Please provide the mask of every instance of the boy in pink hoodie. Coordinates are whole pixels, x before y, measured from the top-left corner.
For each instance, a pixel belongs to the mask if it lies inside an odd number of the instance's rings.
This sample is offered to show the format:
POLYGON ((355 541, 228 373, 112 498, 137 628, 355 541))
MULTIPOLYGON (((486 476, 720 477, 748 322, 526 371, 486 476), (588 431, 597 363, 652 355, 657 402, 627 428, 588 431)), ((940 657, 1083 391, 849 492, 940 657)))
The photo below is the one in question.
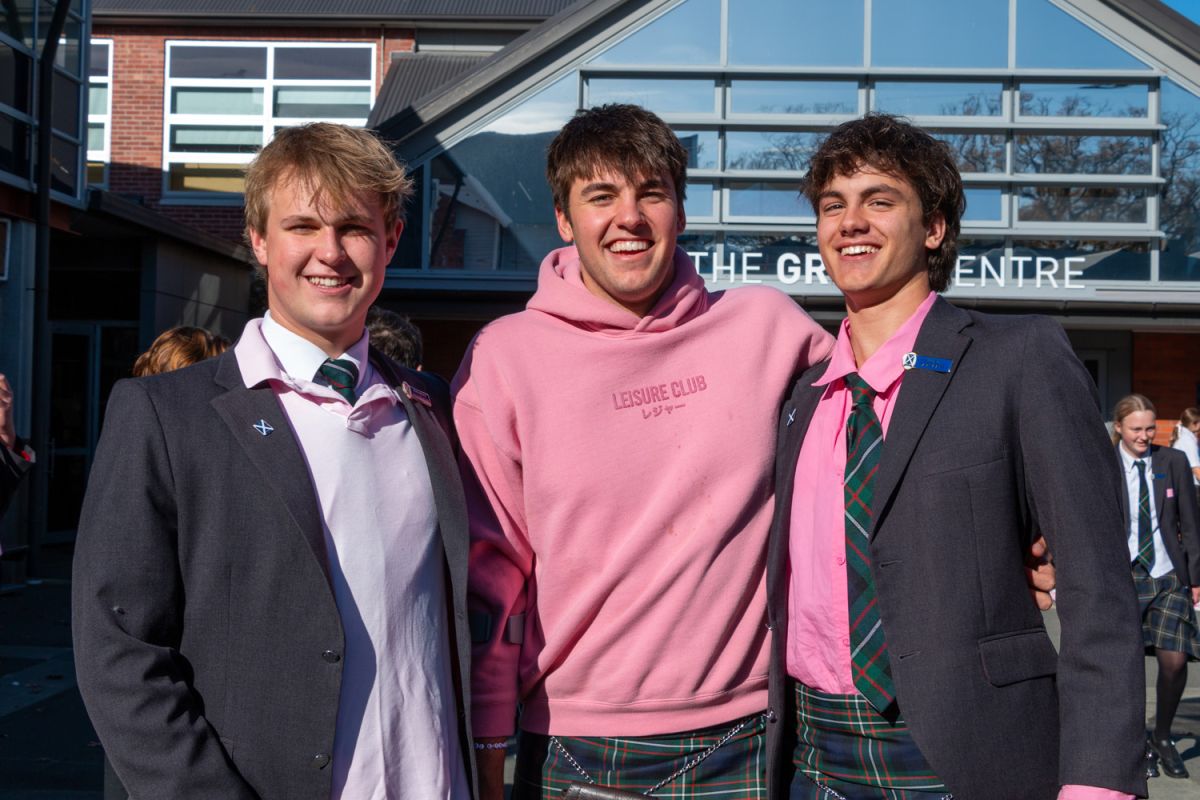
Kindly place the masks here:
POLYGON ((792 376, 829 355, 833 340, 786 295, 764 286, 710 293, 676 240, 683 229, 687 152, 660 118, 636 106, 614 105, 580 112, 552 142, 547 162, 560 235, 571 245, 550 253, 541 266, 537 291, 525 311, 496 320, 476 336, 455 379, 455 420, 461 437, 472 509, 471 604, 474 639, 473 707, 483 800, 502 797, 504 744, 521 712, 515 798, 554 797, 573 781, 645 792, 660 786, 678 796, 765 797, 764 731, 780 720, 767 704, 768 636, 764 588, 765 547, 773 508, 772 473, 776 413, 792 376))

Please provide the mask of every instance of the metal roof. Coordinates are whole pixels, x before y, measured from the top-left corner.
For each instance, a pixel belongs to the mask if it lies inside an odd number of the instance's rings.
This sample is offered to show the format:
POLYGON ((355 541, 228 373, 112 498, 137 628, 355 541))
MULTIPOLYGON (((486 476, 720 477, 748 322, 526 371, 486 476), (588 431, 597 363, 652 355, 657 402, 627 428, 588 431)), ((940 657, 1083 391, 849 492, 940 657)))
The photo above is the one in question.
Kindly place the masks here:
POLYGON ((399 54, 393 57, 367 123, 369 127, 374 127, 379 121, 388 119, 412 105, 422 97, 444 86, 475 68, 490 56, 453 53, 418 52, 399 54))
MULTIPOLYGON (((438 119, 471 102, 502 81, 521 75, 540 59, 570 38, 585 35, 591 25, 608 16, 632 12, 645 6, 649 0, 582 0, 528 31, 498 52, 477 69, 425 96, 408 108, 399 107, 393 116, 372 114, 372 124, 390 138, 403 139, 436 124, 438 119)), ((1096 0, 1155 37, 1200 66, 1200 26, 1157 0, 1096 0)))
POLYGON ((111 20, 119 18, 150 19, 183 18, 203 18, 210 22, 219 22, 223 18, 283 18, 297 22, 317 19, 359 20, 378 19, 398 22, 429 20, 512 22, 536 23, 555 15, 574 0, 344 0, 335 3, 324 0, 93 0, 92 11, 94 19, 111 20))

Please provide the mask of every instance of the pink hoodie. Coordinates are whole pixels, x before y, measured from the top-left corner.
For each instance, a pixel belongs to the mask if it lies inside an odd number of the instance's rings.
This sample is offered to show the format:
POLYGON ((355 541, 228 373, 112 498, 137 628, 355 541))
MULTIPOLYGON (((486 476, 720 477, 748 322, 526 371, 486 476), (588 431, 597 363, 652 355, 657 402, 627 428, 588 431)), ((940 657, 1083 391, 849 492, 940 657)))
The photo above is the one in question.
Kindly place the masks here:
POLYGON ((473 611, 492 615, 491 639, 475 647, 472 681, 474 732, 482 737, 511 734, 518 701, 524 704, 521 727, 536 733, 601 736, 662 734, 717 725, 766 708, 765 550, 772 511, 772 472, 778 410, 792 375, 829 354, 833 340, 786 295, 762 286, 709 294, 685 252, 676 251, 674 280, 644 319, 593 295, 582 284, 577 251, 567 247, 550 253, 541 266, 538 289, 525 311, 496 320, 477 335, 455 379, 454 415, 464 450, 472 527, 469 600, 473 611), (509 615, 524 612, 523 644, 504 634, 509 615))

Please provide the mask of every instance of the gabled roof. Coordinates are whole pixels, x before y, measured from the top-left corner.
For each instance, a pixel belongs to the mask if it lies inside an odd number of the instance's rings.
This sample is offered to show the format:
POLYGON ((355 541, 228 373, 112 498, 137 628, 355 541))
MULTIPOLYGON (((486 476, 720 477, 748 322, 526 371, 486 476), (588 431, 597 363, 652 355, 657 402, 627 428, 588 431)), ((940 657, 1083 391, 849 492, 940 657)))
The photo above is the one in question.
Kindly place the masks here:
POLYGON ((540 22, 567 7, 574 0, 411 0, 245 0, 93 0, 92 9, 93 17, 100 20, 201 18, 217 23, 223 18, 285 19, 291 21, 336 19, 340 21, 368 19, 395 22, 430 20, 531 23, 540 22))
POLYGON ((479 66, 490 55, 426 52, 399 54, 393 57, 367 123, 369 127, 374 127, 382 120, 386 120, 412 105, 422 97, 446 85, 455 79, 479 66))
MULTIPOLYGON (((568 40, 581 34, 594 23, 610 15, 614 16, 645 6, 648 0, 581 0, 525 33, 460 79, 447 82, 440 89, 421 97, 410 108, 397 108, 393 103, 387 108, 395 111, 389 118, 383 109, 372 115, 372 122, 387 138, 399 140, 430 127, 468 101, 479 98, 501 84, 510 83, 531 70, 538 60, 568 40)), ((1200 66, 1200 26, 1168 7, 1158 0, 1097 0, 1194 62, 1200 66)))

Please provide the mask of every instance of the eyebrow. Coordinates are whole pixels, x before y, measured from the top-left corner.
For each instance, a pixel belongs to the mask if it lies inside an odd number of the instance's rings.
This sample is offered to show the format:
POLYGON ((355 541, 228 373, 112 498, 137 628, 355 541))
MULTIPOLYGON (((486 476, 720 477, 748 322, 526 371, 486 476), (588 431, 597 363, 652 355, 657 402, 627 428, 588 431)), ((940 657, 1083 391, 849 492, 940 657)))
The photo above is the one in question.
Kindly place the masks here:
MULTIPOLYGON (((867 187, 858 193, 860 197, 868 197, 880 194, 884 194, 892 196, 899 196, 901 193, 897 188, 888 184, 876 184, 867 187)), ((820 193, 817 198, 818 202, 829 198, 840 199, 844 199, 843 193, 835 190, 827 190, 820 193)))
MULTIPOLYGON (((586 185, 580 190, 580 194, 585 195, 592 192, 601 191, 613 192, 618 189, 615 183, 603 181, 596 181, 586 185)), ((637 191, 644 191, 650 189, 660 189, 666 187, 667 183, 660 178, 649 178, 636 184, 637 191)))
POLYGON ((347 224, 370 224, 371 219, 368 215, 354 214, 350 214, 336 217, 330 220, 326 220, 318 215, 312 214, 297 214, 284 217, 280 224, 303 222, 313 222, 330 225, 335 227, 347 224))

